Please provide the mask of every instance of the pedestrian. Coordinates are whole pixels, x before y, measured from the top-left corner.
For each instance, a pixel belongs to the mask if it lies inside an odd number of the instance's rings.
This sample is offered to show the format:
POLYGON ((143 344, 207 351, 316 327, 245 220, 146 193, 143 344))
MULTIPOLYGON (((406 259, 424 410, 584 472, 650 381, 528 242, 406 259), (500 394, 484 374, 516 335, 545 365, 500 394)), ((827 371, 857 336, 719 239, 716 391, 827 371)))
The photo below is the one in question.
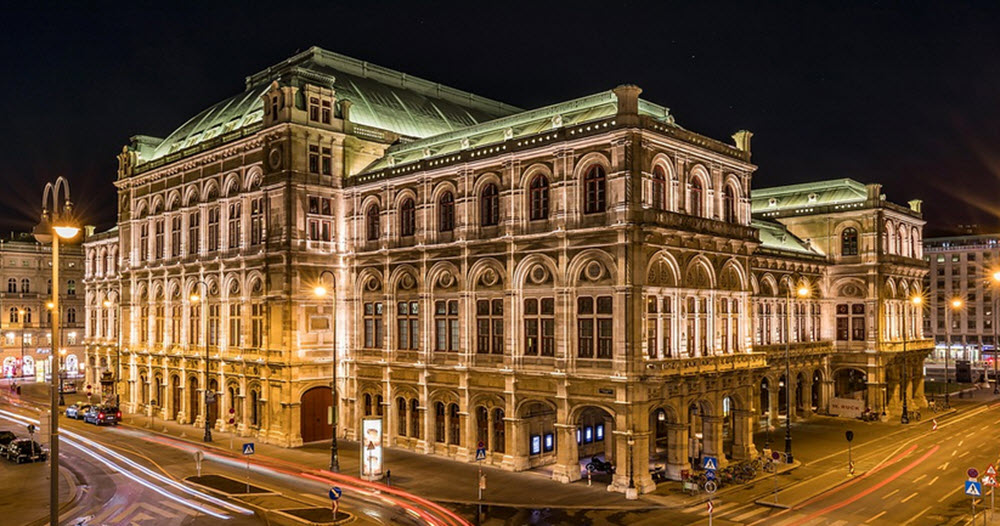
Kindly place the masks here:
POLYGON ((385 478, 385 482, 386 486, 391 486, 390 481, 391 474, 391 470, 386 470, 385 478))

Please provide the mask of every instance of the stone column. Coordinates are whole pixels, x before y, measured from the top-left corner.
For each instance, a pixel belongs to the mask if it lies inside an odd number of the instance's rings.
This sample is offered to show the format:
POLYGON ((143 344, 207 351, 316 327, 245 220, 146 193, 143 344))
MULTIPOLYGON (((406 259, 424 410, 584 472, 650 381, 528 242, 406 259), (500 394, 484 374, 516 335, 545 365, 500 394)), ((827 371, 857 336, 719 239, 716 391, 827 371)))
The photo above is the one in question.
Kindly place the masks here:
POLYGON ((667 461, 666 465, 667 477, 672 480, 681 480, 681 470, 690 470, 690 465, 688 461, 688 426, 676 423, 667 424, 667 461))
POLYGON ((513 471, 522 471, 530 468, 527 439, 524 429, 526 424, 522 419, 516 418, 506 418, 506 426, 507 442, 506 447, 507 453, 504 458, 503 464, 507 466, 513 471))
POLYGON ((703 427, 703 457, 708 456, 717 457, 720 468, 727 463, 724 452, 723 443, 723 421, 722 417, 714 416, 702 416, 703 427))
POLYGON ((779 413, 779 404, 780 388, 777 381, 773 382, 769 381, 768 388, 768 416, 767 427, 775 427, 778 425, 779 413))
POLYGON ((569 483, 580 479, 582 475, 580 467, 578 450, 576 440, 576 426, 571 424, 557 423, 555 425, 557 462, 553 465, 553 470, 552 479, 564 483, 569 483))
POLYGON ((802 397, 802 407, 800 418, 805 419, 810 417, 813 415, 812 406, 812 387, 813 385, 811 377, 805 376, 802 385, 801 393, 802 397))
POLYGON ((753 438, 753 419, 754 415, 752 410, 732 410, 733 428, 733 450, 732 452, 734 460, 744 460, 752 458, 756 455, 756 450, 753 438))

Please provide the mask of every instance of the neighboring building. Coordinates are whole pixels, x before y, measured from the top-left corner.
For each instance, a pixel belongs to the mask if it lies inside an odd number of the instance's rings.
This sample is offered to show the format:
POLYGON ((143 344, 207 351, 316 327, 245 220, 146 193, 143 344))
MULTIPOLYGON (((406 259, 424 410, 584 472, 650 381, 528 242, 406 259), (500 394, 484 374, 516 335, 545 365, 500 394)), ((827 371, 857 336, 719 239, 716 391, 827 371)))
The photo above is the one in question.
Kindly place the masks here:
MULTIPOLYGON (((487 463, 516 471, 549 464, 557 480, 578 480, 581 458, 601 453, 619 464, 612 487, 624 492, 630 471, 640 492, 654 488, 647 468, 653 459, 675 478, 703 453, 736 460, 757 454, 752 432, 764 413, 776 419, 784 372, 785 313, 792 313, 792 415, 828 411, 832 397, 862 397, 869 406, 897 411, 903 382, 917 405, 924 403, 917 381, 928 342, 915 342, 901 354, 901 299, 918 288, 925 270, 919 258, 920 203, 908 209, 885 201, 877 186, 845 180, 764 190, 751 196, 750 132, 739 131, 729 145, 681 128, 666 108, 639 98, 640 88, 628 86, 533 110, 526 111, 315 48, 248 78, 247 91, 204 111, 163 140, 138 135, 120 156, 118 229, 87 244, 88 259, 117 253, 122 315, 122 396, 124 409, 202 425, 205 387, 217 394, 207 416, 217 429, 230 429, 223 412, 234 409, 237 433, 288 447, 329 438, 331 352, 336 346, 341 432, 356 438, 363 417, 383 417, 386 445, 471 461, 479 441, 488 449, 487 463), (786 299, 805 279, 813 297, 786 299), (317 284, 332 289, 333 296, 314 296, 317 284)), ((93 377, 113 375, 115 351, 101 321, 90 334, 93 377)), ((88 304, 95 308, 115 295, 115 282, 93 265, 88 267, 88 304)), ((918 323, 906 334, 919 341, 918 323)))
POLYGON ((86 310, 85 347, 86 345, 88 379, 92 385, 101 385, 102 396, 108 400, 113 400, 115 378, 117 371, 119 345, 120 283, 119 264, 120 266, 118 228, 114 227, 107 231, 90 235, 85 243, 84 266, 85 271, 84 276, 86 310))
POLYGON ((962 360, 981 361, 985 359, 984 353, 993 354, 997 332, 995 308, 998 297, 998 285, 992 278, 993 273, 1000 270, 1000 234, 930 238, 924 240, 924 259, 930 264, 927 282, 930 304, 924 320, 925 331, 932 336, 937 345, 935 357, 943 360, 949 334, 952 348, 951 357, 962 360), (963 301, 962 307, 956 310, 948 308, 954 298, 963 301))
MULTIPOLYGON (((16 234, 6 240, 0 240, 0 339, 2 343, 2 373, 4 378, 27 378, 44 379, 50 372, 52 354, 52 311, 46 306, 52 300, 52 257, 51 246, 38 243, 31 234, 16 234)), ((62 244, 60 254, 61 348, 67 352, 62 356, 65 376, 71 378, 82 374, 84 353, 83 340, 84 336, 83 265, 82 251, 79 245, 62 244)))

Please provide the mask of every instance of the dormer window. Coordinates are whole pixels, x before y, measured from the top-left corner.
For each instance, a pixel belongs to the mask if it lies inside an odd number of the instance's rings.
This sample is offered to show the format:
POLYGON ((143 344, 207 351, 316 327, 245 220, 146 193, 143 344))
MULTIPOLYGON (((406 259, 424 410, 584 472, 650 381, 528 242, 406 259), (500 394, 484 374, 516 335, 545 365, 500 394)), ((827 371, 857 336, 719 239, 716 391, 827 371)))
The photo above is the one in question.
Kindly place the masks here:
POLYGON ((309 97, 309 119, 312 121, 320 121, 320 106, 318 97, 309 97))
POLYGON ((775 198, 770 198, 768 202, 768 206, 771 207, 773 207, 777 206, 777 199, 775 198))
POLYGON ((817 201, 818 197, 819 196, 815 193, 811 193, 807 196, 808 198, 808 202, 812 203, 817 201))
POLYGON ((328 100, 323 100, 321 104, 321 120, 323 124, 331 124, 331 102, 328 100))

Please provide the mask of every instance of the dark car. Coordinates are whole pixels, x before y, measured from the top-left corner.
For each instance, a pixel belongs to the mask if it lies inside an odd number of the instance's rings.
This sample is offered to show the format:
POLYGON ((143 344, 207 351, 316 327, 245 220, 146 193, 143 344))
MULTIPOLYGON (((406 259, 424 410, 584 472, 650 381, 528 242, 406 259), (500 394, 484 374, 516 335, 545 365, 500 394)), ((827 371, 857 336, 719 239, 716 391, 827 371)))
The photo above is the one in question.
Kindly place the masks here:
POLYGON ((0 431, 0 456, 4 455, 9 444, 15 440, 16 436, 13 432, 9 431, 0 431))
POLYGON ((48 458, 48 452, 37 442, 30 439, 23 438, 17 439, 11 442, 6 449, 5 454, 6 458, 17 463, 44 461, 48 458))
POLYGON ((91 406, 88 404, 79 403, 75 403, 66 408, 65 414, 67 418, 79 419, 83 419, 85 415, 91 406))
POLYGON ((121 417, 121 413, 116 407, 95 405, 90 407, 83 417, 84 422, 100 425, 116 425, 121 417))

